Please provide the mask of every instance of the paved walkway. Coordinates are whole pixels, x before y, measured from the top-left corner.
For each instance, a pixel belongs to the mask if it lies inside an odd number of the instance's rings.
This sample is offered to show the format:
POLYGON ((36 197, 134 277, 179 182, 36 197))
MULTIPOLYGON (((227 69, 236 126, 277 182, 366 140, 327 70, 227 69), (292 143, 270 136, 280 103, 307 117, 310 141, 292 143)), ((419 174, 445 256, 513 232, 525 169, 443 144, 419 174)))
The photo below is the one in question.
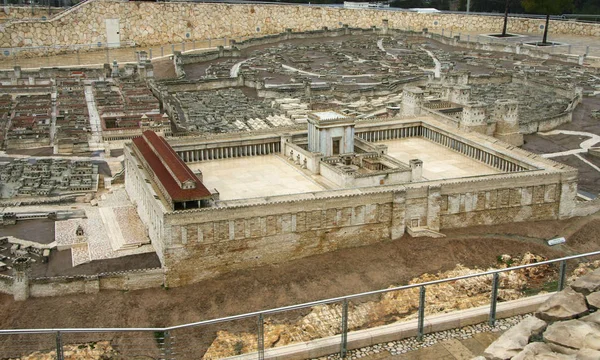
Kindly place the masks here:
POLYGON ((453 339, 437 343, 431 346, 399 355, 393 355, 386 351, 381 352, 377 354, 362 356, 361 359, 371 360, 390 359, 415 360, 469 360, 479 355, 495 340, 503 333, 501 332, 485 332, 472 335, 472 338, 459 340, 453 339))

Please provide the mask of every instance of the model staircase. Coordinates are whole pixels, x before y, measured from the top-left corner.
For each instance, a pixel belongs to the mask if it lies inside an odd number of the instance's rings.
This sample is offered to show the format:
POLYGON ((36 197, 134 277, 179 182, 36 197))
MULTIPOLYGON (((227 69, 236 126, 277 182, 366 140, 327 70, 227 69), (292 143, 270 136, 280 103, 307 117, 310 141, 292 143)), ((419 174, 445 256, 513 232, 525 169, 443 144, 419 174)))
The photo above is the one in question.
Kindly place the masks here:
POLYGON ((111 246, 114 251, 118 251, 131 250, 137 248, 144 244, 137 242, 128 242, 123 236, 123 235, 112 208, 108 207, 100 208, 99 211, 107 233, 111 246))
POLYGON ((420 237, 441 238, 445 237, 447 236, 437 231, 430 229, 427 227, 413 227, 407 226, 407 231, 410 236, 415 238, 420 237))

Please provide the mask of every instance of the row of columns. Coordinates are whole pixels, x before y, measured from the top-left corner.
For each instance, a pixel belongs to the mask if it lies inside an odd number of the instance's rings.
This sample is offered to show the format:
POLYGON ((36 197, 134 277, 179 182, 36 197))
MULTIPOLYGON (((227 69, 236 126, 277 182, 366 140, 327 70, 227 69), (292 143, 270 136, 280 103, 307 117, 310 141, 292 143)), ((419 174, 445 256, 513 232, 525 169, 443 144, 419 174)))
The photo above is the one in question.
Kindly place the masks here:
POLYGON ((423 128, 423 136, 432 141, 452 149, 500 170, 504 172, 513 172, 526 170, 526 168, 488 152, 467 144, 461 141, 457 140, 433 130, 427 128, 423 128))
POLYGON ((242 157, 250 156, 265 155, 280 152, 280 142, 275 142, 273 143, 268 143, 249 145, 236 146, 184 151, 177 151, 178 156, 185 162, 193 162, 211 160, 242 157))
POLYGON ((366 141, 375 142, 384 140, 405 138, 410 137, 421 136, 423 127, 421 126, 414 126, 411 127, 392 129, 369 131, 359 133, 359 136, 366 141))

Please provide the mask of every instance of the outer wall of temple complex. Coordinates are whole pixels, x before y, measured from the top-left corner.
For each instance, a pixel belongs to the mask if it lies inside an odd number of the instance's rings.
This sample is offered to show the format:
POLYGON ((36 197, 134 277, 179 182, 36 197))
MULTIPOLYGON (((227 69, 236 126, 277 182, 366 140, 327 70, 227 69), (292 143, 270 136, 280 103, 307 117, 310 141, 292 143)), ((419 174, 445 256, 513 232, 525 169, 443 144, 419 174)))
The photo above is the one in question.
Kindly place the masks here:
MULTIPOLYGON (((160 44, 214 38, 233 37, 280 33, 289 28, 295 31, 318 30, 324 27, 337 28, 345 24, 351 27, 367 28, 373 26, 382 27, 382 19, 388 19, 390 28, 421 30, 423 28, 459 31, 488 32, 499 31, 502 27, 503 17, 467 16, 459 14, 424 14, 394 11, 348 9, 316 6, 227 4, 155 2, 127 2, 104 0, 92 0, 48 20, 17 21, 4 25, 0 35, 0 47, 13 47, 107 43, 107 19, 110 24, 118 24, 120 41, 133 41, 138 44, 160 44)), ((600 25, 563 21, 551 21, 551 33, 590 36, 600 36, 600 25)), ((541 34, 544 19, 510 18, 507 29, 512 32, 541 34)))
MULTIPOLYGON (((130 150, 125 148, 126 186, 131 199, 137 203, 138 212, 144 223, 151 219, 149 234, 165 269, 167 286, 180 286, 213 277, 219 274, 260 265, 277 263, 340 249, 399 239, 407 232, 417 228, 435 231, 463 227, 524 221, 547 220, 571 217, 575 205, 577 170, 540 157, 483 135, 459 132, 436 122, 405 121, 392 123, 369 124, 356 128, 361 137, 383 136, 389 138, 401 128, 412 129, 411 136, 422 136, 469 156, 494 165, 505 173, 450 180, 416 182, 402 185, 387 185, 354 189, 329 190, 311 193, 225 201, 216 207, 179 211, 164 211, 150 183, 144 181, 148 176, 130 150), (514 170, 517 165, 529 170, 514 170)), ((190 161, 205 147, 256 146, 257 142, 273 143, 273 137, 258 136, 254 139, 247 138, 243 144, 236 138, 227 140, 225 135, 220 141, 212 140, 174 139, 169 142, 181 157, 190 161)), ((285 144, 286 134, 275 135, 285 144)))

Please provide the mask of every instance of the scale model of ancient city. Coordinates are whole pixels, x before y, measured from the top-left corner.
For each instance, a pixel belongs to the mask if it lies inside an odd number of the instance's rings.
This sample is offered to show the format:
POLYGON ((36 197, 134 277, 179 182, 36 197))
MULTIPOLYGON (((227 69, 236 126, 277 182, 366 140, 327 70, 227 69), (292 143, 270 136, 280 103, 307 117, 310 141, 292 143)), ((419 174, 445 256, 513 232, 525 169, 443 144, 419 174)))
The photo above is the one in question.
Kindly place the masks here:
MULTIPOLYGON (((162 311, 169 311, 168 298, 203 292, 204 300, 224 286, 236 292, 235 278, 245 279, 236 300, 251 299, 255 292, 272 291, 274 301, 181 317, 169 324, 143 324, 139 327, 171 325, 405 284, 427 272, 440 276, 460 263, 479 270, 599 250, 599 226, 595 213, 600 209, 600 65, 600 23, 550 20, 549 36, 561 41, 543 49, 527 41, 540 38, 546 19, 509 17, 508 28, 514 37, 499 40, 491 35, 501 31, 503 17, 299 5, 145 2, 91 0, 64 11, 32 19, 30 8, 4 7, 0 46, 22 50, 0 54, 0 224, 0 307, 12 305, 11 312, 27 312, 33 301, 130 296, 163 292, 162 311), (314 271, 335 276, 338 262, 351 262, 336 274, 358 272, 375 264, 375 254, 390 249, 412 249, 412 260, 423 265, 407 277, 383 280, 370 287, 349 287, 281 302, 266 278, 282 271, 279 288, 306 293, 308 284, 296 285, 294 276, 314 271), (477 260, 488 250, 486 260, 469 261, 465 254, 444 262, 460 243, 477 260), (562 237, 563 244, 549 246, 548 240, 562 237), (98 43, 97 47, 76 48, 69 45, 98 43), (593 229, 578 243, 580 229, 593 229)), ((230 344, 209 347, 215 333, 195 358, 220 358, 257 350, 232 329, 230 344)), ((46 328, 107 326, 96 319, 90 323, 45 324, 46 328)), ((393 258, 376 272, 396 272, 393 258)), ((16 320, 1 323, 2 328, 24 327, 16 320)), ((0 358, 17 358, 0 350, 0 358)), ((46 307, 42 318, 56 309, 46 307)), ((275 347, 278 339, 262 346, 275 347)))

